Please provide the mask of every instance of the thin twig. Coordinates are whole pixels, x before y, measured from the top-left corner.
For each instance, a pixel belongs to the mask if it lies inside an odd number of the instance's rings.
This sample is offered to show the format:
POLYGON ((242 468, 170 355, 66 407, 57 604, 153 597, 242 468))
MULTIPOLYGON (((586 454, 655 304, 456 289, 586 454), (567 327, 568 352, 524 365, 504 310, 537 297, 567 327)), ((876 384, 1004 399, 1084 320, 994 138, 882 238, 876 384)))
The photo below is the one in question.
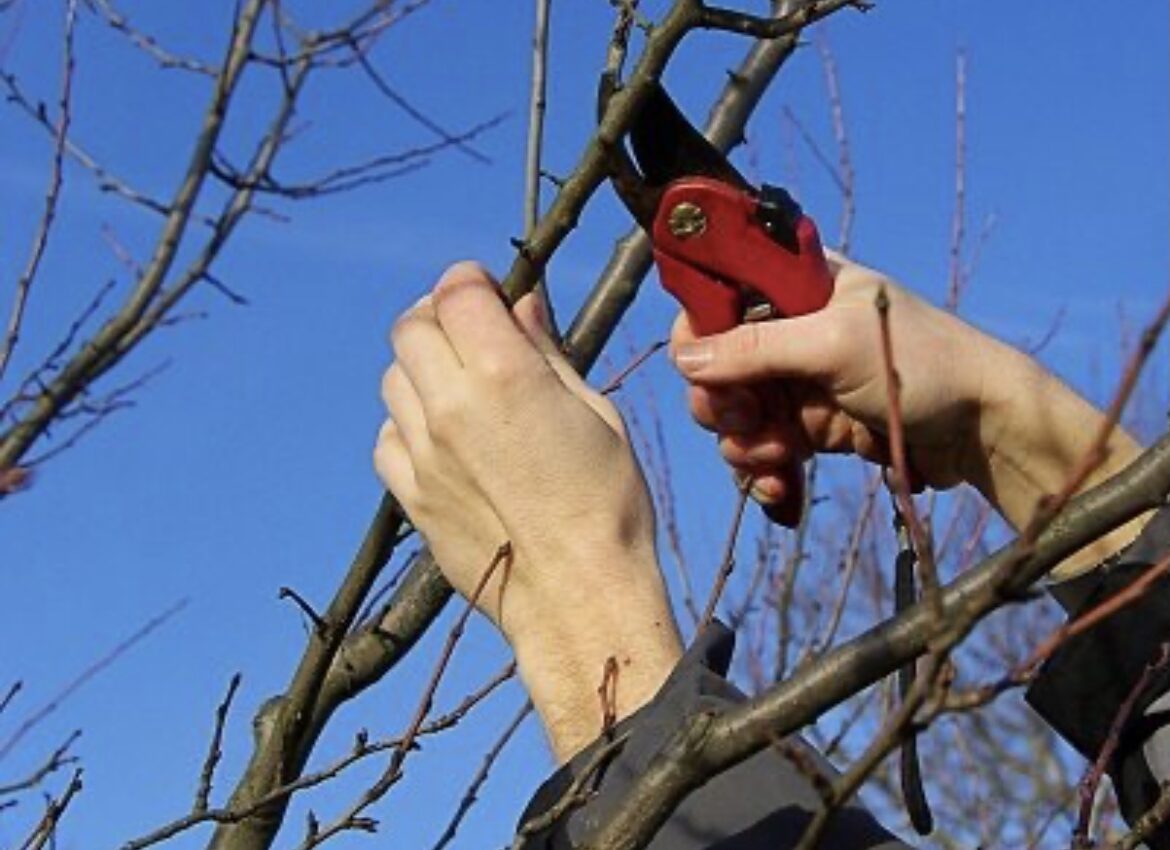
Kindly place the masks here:
POLYGON ((53 151, 49 175, 49 184, 44 201, 44 209, 39 221, 30 256, 17 284, 15 301, 12 308, 3 344, 0 348, 0 380, 2 380, 19 339, 30 292, 44 256, 55 219, 63 181, 63 166, 72 114, 72 89, 75 72, 75 28, 77 13, 77 0, 68 0, 65 7, 63 64, 61 75, 59 102, 60 113, 55 131, 53 151))
POLYGON ((41 784, 45 778, 64 767, 79 762, 78 757, 69 755, 68 751, 81 735, 81 730, 75 730, 67 738, 64 743, 52 752, 47 760, 36 770, 24 779, 7 785, 0 786, 0 796, 8 796, 28 790, 41 784))
POLYGON ((838 250, 847 256, 851 250, 854 221, 856 216, 856 177, 851 153, 837 66, 833 52, 823 30, 817 29, 814 39, 823 69, 831 114, 834 137, 838 153, 837 167, 834 171, 842 198, 842 207, 838 235, 838 250))
POLYGON ((504 729, 485 755, 479 769, 471 781, 460 802, 456 811, 432 850, 442 850, 454 839, 459 827, 477 801, 479 791, 485 783, 494 764, 526 718, 531 714, 533 707, 531 702, 526 702, 504 729))
POLYGON ((957 312, 966 281, 962 253, 966 227, 966 75, 967 59, 965 51, 961 49, 956 52, 955 79, 955 188, 950 247, 950 268, 946 308, 952 312, 957 312))
POLYGON ((355 41, 351 46, 357 63, 379 92, 412 119, 438 137, 444 146, 453 147, 481 164, 491 164, 491 159, 470 145, 465 134, 454 134, 440 125, 415 106, 388 83, 385 78, 372 63, 364 51, 360 49, 355 41))
POLYGON ((609 395, 621 389, 628 378, 642 366, 655 354, 668 346, 669 340, 658 340, 637 355, 598 391, 603 395, 609 395))
POLYGON ((341 832, 354 829, 368 829, 372 821, 361 815, 368 807, 382 798, 403 775, 403 764, 410 753, 432 707, 435 693, 471 615, 476 609, 476 604, 498 569, 508 570, 512 557, 512 547, 509 541, 500 546, 484 571, 472 594, 448 634, 430 678, 424 689, 408 727, 401 737, 401 743, 391 754, 390 763, 374 785, 365 791, 360 798, 330 825, 315 831, 307 837, 298 850, 311 850, 341 832))
POLYGON ((51 840, 55 839, 58 824, 74 798, 82 789, 82 771, 78 769, 74 773, 72 778, 65 791, 59 799, 50 801, 42 818, 32 834, 21 846, 21 850, 41 850, 51 840))
POLYGON ((328 625, 325 619, 315 610, 313 606, 291 587, 283 586, 278 589, 278 599, 290 599, 298 609, 312 622, 314 631, 319 635, 323 635, 328 630, 328 625))
POLYGON ((216 709, 214 728, 207 754, 202 767, 193 805, 193 812, 206 812, 209 806, 209 799, 215 770, 222 756, 222 741, 229 709, 241 682, 241 675, 237 673, 231 677, 225 697, 216 709))
MULTIPOLYGON (((380 741, 370 742, 364 733, 359 733, 351 752, 327 766, 315 772, 303 774, 293 781, 272 789, 265 795, 242 807, 236 808, 208 809, 202 812, 193 812, 155 829, 150 833, 123 844, 120 850, 141 850, 167 840, 196 826, 207 823, 228 824, 241 823, 274 803, 284 800, 301 791, 315 787, 334 779, 351 766, 373 755, 402 747, 404 741, 401 737, 380 741)), ((507 665, 477 690, 463 699, 459 705, 434 720, 427 723, 419 730, 417 737, 429 736, 455 727, 479 703, 515 674, 515 662, 507 665)))
POLYGON ((752 483, 751 478, 745 478, 739 483, 735 509, 720 563, 713 586, 698 625, 700 631, 711 623, 728 580, 735 567, 735 551, 752 483))
POLYGON ((54 712, 76 692, 122 657, 131 649, 150 635, 187 606, 188 600, 184 598, 148 621, 128 637, 117 644, 106 654, 90 665, 71 681, 46 704, 26 718, 0 748, 0 761, 7 757, 27 734, 46 718, 54 712))
MULTIPOLYGON (((525 163, 523 238, 525 242, 533 235, 540 216, 543 148, 547 101, 546 97, 548 68, 549 35, 551 0, 534 0, 535 18, 532 42, 532 64, 525 163)), ((540 303, 548 328, 554 339, 559 339, 553 303, 548 288, 546 275, 542 275, 534 290, 540 303)))
POLYGON ((875 300, 880 330, 882 364, 887 394, 887 426, 890 454, 893 466, 893 486, 896 502, 913 540, 918 563, 918 570, 924 600, 936 618, 938 625, 942 626, 942 601, 932 542, 929 534, 918 515, 911 492, 910 466, 908 461, 901 407, 901 386, 893 356, 893 345, 889 320, 890 302, 886 289, 881 287, 875 300))

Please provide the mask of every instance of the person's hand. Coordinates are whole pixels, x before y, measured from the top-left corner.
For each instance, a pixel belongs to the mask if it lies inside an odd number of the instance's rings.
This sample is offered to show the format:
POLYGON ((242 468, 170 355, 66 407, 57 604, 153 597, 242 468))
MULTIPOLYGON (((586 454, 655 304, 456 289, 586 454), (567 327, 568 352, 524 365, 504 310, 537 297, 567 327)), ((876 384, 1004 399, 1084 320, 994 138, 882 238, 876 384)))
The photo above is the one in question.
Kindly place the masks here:
POLYGON ((586 384, 562 358, 545 331, 538 298, 523 299, 510 314, 486 272, 471 263, 450 268, 433 291, 396 323, 391 334, 397 360, 383 377, 383 396, 393 418, 383 426, 375 453, 376 469, 426 540, 449 582, 464 596, 471 597, 501 544, 511 543, 512 557, 499 565, 476 603, 508 636, 559 753, 570 752, 599 734, 599 723, 564 732, 550 713, 577 724, 599 713, 596 694, 608 656, 624 664, 618 691, 619 712, 626 713, 652 695, 679 655, 679 644, 656 559, 653 506, 616 408, 586 384))
POLYGON ((878 463, 888 463, 887 421, 888 401, 875 298, 883 287, 888 299, 894 364, 901 381, 900 404, 912 470, 926 484, 944 489, 972 476, 980 461, 979 416, 983 403, 983 374, 988 351, 1002 346, 951 315, 926 304, 873 271, 834 257, 831 261, 835 279, 834 295, 824 310, 805 316, 743 325, 725 333, 697 340, 684 313, 675 324, 671 349, 677 367, 689 383, 689 404, 697 422, 718 434, 721 454, 739 472, 753 477, 753 496, 766 505, 781 506, 788 497, 785 468, 802 462, 817 452, 851 452, 878 463))
MULTIPOLYGON (((964 481, 976 487, 1015 529, 1026 527, 1042 498, 1063 489, 1071 473, 1085 460, 1104 415, 1029 357, 910 294, 881 275, 838 256, 829 257, 836 288, 827 307, 807 316, 744 325, 722 334, 697 340, 684 315, 674 324, 671 354, 689 386, 690 409, 699 423, 718 434, 721 454, 740 474, 753 477, 753 496, 774 514, 794 514, 786 484, 794 467, 818 452, 847 452, 884 465, 889 462, 888 427, 889 407, 876 298, 883 288, 889 301, 888 316, 910 474, 917 484, 943 489, 964 481)), ((1103 537, 1063 563, 1052 575, 1064 579, 1101 561, 1132 540, 1146 519, 1141 517, 1103 537)), ((1141 451, 1136 442, 1121 429, 1114 429, 1106 447, 1106 458, 1083 483, 1090 488, 1124 467, 1141 451)))

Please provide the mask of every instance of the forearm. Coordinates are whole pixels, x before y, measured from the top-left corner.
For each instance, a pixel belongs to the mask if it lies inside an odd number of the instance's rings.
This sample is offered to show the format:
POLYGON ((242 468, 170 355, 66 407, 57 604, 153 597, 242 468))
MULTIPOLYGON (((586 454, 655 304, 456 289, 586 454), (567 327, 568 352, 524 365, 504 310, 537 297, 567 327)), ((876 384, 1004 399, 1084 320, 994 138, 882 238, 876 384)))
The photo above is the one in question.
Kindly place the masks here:
MULTIPOLYGON (((525 601, 522 612, 502 624, 516 654, 519 672, 542 721, 558 763, 564 763, 603 733, 607 721, 618 722, 646 704, 656 694, 682 655, 682 644, 657 570, 640 572, 645 579, 599 588, 585 568, 564 573, 578 579, 562 588, 558 600, 525 601)), ((654 557, 652 553, 621 552, 616 558, 654 557)))
MULTIPOLYGON (((979 428, 980 458, 967 477, 1015 529, 1022 530, 1031 521, 1042 498, 1061 492, 1074 473, 1089 459, 1106 416, 1037 362, 1007 345, 991 341, 982 372, 995 380, 984 389, 979 428)), ((1090 544, 1053 571, 1053 578, 1063 580, 1089 569, 1134 541, 1149 515, 1137 518, 1090 544)), ((1080 489, 1088 489, 1108 479, 1129 464, 1142 451, 1138 443, 1119 426, 1110 432, 1101 462, 1089 472, 1080 489)))

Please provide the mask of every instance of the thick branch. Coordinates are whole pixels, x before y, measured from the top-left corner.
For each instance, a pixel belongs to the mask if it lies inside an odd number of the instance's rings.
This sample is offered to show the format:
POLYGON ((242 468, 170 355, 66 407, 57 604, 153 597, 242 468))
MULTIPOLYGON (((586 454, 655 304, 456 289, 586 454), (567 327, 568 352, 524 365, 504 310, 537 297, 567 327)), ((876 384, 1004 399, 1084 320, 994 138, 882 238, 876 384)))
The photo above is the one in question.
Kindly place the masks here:
MULTIPOLYGON (((581 846, 594 850, 631 850, 644 846, 684 797, 712 777, 807 724, 829 708, 888 675, 926 650, 933 618, 925 603, 920 603, 837 648, 762 695, 715 717, 706 714, 691 717, 654 759, 617 812, 581 846)), ((1075 499, 1029 547, 1008 545, 943 589, 944 620, 953 631, 950 639, 956 642, 989 612, 1019 599, 1027 588, 1072 553, 1129 520, 1165 503, 1170 487, 1170 438, 1168 434, 1119 475, 1075 499)))
POLYGON ((208 173, 212 155, 220 137, 230 103, 248 60, 252 39, 266 0, 250 0, 238 17, 232 41, 221 69, 183 180, 172 202, 153 255, 125 305, 78 353, 46 389, 27 416, 0 437, 0 470, 14 467, 60 411, 100 374, 119 358, 127 337, 139 323, 159 294, 178 252, 180 242, 187 229, 198 196, 208 173))

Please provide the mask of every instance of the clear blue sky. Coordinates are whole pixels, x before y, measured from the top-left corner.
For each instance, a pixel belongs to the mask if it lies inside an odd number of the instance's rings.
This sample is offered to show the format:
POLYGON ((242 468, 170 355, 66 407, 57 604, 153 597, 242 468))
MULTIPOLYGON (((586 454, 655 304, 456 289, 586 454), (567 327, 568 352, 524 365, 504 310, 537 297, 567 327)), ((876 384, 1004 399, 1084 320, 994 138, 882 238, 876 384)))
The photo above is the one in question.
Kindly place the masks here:
MULTIPOLYGON (((188 608, 62 707, 0 767, 0 779, 19 774, 78 725, 88 784, 69 818, 61 847, 107 848, 187 810, 216 705, 233 671, 245 680, 232 720, 220 790, 249 751, 249 718, 259 702, 282 687, 304 641, 300 619, 275 593, 286 584, 323 604, 360 538, 379 493, 368 458, 381 413, 377 395, 386 327, 452 260, 472 256, 503 270, 520 223, 530 18, 528 4, 435 2, 388 34, 376 59, 396 85, 437 120, 456 129, 507 111, 512 117, 475 144, 494 161, 487 167, 451 151, 417 174, 357 193, 295 208, 288 224, 257 217, 240 232, 217 271, 252 303, 237 309, 209 292, 191 303, 210 317, 169 330, 132 358, 124 377, 170 360, 171 367, 137 395, 138 403, 45 470, 30 491, 0 506, 1 687, 23 678, 27 691, 0 724, 0 742, 14 724, 144 621, 184 597, 188 608)), ((856 254, 938 301, 944 292, 953 190, 954 56, 960 45, 968 51, 969 218, 972 231, 990 213, 998 220, 963 311, 970 319, 1013 342, 1039 339, 1063 310, 1060 332, 1044 354, 1050 364, 1092 397, 1106 394, 1117 371, 1121 314, 1134 326, 1148 316, 1167 288, 1167 5, 1149 0, 1111 5, 1083 2, 885 2, 868 15, 838 15, 825 30, 838 61, 857 172, 856 254)), ((79 32, 76 137, 131 181, 165 197, 175 186, 204 93, 202 83, 156 70, 85 13, 79 32)), ((149 246, 157 223, 98 194, 84 172, 70 168, 61 224, 35 297, 20 372, 56 341, 60 328, 106 279, 127 277, 101 234, 106 225, 134 252, 149 246)), ((515 687, 497 696, 459 737, 429 745, 406 784, 393 792, 382 839, 347 838, 332 846, 430 847, 494 733, 523 699, 515 687)), ((749 132, 759 175, 792 184, 832 241, 839 208, 834 191, 806 150, 797 145, 795 174, 781 114, 787 104, 826 148, 832 145, 819 60, 811 48, 792 60, 749 132)), ((311 90, 287 173, 311 174, 325 163, 431 141, 355 77, 311 90)), ((609 3, 555 3, 548 169, 570 168, 593 121, 593 91, 611 20, 609 3)), ((7 105, 0 112, 0 301, 5 305, 30 238, 50 150, 45 137, 7 105)), ((46 101, 55 96, 60 3, 24 0, 0 15, 0 61, 46 101)), ((504 761, 456 847, 503 845, 528 792, 550 764, 532 725, 504 761)), ((719 469, 677 404, 678 384, 658 368, 653 379, 677 449, 702 459, 681 483, 696 547, 714 552, 725 521, 726 500, 713 509, 697 497, 719 469)), ((612 200, 599 198, 550 274, 561 314, 569 315, 626 223, 612 200)), ((360 725, 384 735, 401 730, 433 645, 340 717, 319 752, 339 754, 360 725)), ((217 57, 231 3, 138 3, 124 10, 175 48, 217 57)), ((729 35, 699 35, 685 47, 668 80, 685 105, 699 114, 747 44, 729 35)), ((501 645, 484 627, 467 637, 438 703, 448 705, 500 664, 501 645)), ((648 289, 616 350, 661 337, 674 311, 666 298, 648 289)), ((312 803, 326 819, 344 799, 328 793, 312 803)), ((201 847, 202 833, 171 846, 201 847)), ((0 844, 13 838, 2 814, 0 844)))

